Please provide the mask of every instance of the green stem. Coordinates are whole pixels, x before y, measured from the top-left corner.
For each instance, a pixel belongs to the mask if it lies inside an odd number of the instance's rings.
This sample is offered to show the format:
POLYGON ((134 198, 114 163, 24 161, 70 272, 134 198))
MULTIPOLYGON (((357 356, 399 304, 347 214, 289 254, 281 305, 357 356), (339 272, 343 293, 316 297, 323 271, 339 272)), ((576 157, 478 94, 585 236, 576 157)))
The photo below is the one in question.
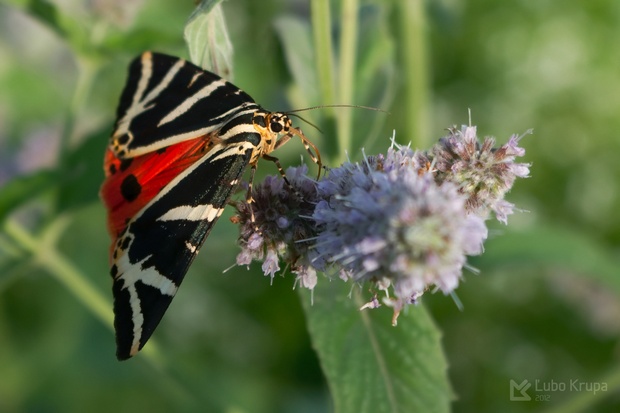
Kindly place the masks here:
MULTIPOLYGON (((342 31, 340 41, 340 53, 338 82, 339 88, 339 102, 342 104, 353 104, 355 77, 355 67, 357 43, 356 44, 358 25, 358 8, 359 4, 358 0, 343 0, 342 5, 341 25, 342 31)), ((340 110, 338 113, 338 135, 340 143, 340 157, 339 162, 344 161, 345 153, 350 153, 351 149, 352 133, 352 116, 353 112, 350 110, 340 110)))
POLYGON ((86 278, 75 266, 61 255, 51 246, 47 245, 43 248, 42 242, 34 237, 13 220, 7 220, 5 224, 5 232, 18 244, 28 252, 34 256, 36 261, 41 267, 46 269, 59 281, 88 309, 107 326, 112 328, 113 322, 112 312, 108 301, 103 296, 86 278))
MULTIPOLYGON (((334 75, 333 49, 331 33, 331 16, 329 0, 311 0, 311 15, 313 34, 316 67, 322 105, 329 105, 335 103, 335 93, 334 88, 335 84, 334 75)), ((335 111, 331 108, 325 108, 326 118, 326 126, 324 131, 327 137, 324 147, 324 153, 330 162, 334 163, 339 158, 340 146, 338 139, 334 139, 335 111)))
MULTIPOLYGON (((113 315, 110 305, 110 301, 89 281, 87 277, 68 260, 55 249, 54 242, 47 237, 36 238, 14 221, 9 219, 5 223, 5 233, 13 240, 15 244, 20 246, 28 253, 32 255, 39 266, 49 272, 55 278, 80 302, 97 318, 113 331, 113 315)), ((161 370, 164 365, 160 350, 152 338, 142 352, 153 366, 161 370)), ((49 226, 58 227, 57 221, 49 226)))
POLYGON ((429 88, 427 38, 427 32, 425 16, 425 2, 421 0, 409 0, 400 2, 401 10, 399 14, 401 20, 400 24, 402 32, 405 85, 405 103, 404 107, 405 119, 405 131, 407 131, 407 139, 411 140, 413 148, 422 148, 429 145, 428 133, 430 112, 429 107, 429 88))
MULTIPOLYGON (((56 279, 97 318, 101 320, 106 326, 113 330, 113 315, 109 301, 88 279, 84 274, 54 248, 57 238, 67 222, 61 218, 50 224, 43 236, 35 237, 14 220, 6 220, 4 227, 4 231, 12 240, 14 244, 33 256, 36 263, 51 274, 56 279)), ((158 379, 163 388, 184 406, 195 406, 206 403, 199 389, 192 388, 192 383, 188 383, 168 368, 162 353, 152 337, 142 351, 142 359, 158 372, 158 379)))
POLYGON ((331 16, 329 4, 329 0, 313 0, 311 3, 311 14, 313 31, 315 54, 320 91, 323 104, 333 104, 335 97, 334 92, 333 65, 333 50, 331 38, 331 16))

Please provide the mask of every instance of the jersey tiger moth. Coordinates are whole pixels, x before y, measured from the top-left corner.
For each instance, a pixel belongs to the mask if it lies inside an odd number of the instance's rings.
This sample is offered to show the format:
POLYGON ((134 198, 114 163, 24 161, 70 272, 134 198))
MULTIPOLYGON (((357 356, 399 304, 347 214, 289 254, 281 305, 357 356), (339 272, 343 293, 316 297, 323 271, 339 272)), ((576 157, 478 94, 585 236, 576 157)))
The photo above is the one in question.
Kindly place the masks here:
POLYGON ((146 343, 162 318, 197 253, 234 192, 248 165, 251 169, 247 201, 251 202, 251 185, 258 160, 262 158, 274 161, 282 175, 282 168, 277 159, 269 154, 295 136, 299 137, 315 162, 320 165, 319 152, 298 128, 293 127, 286 113, 265 111, 250 96, 229 82, 182 59, 153 52, 145 52, 131 63, 127 82, 121 96, 114 130, 104 158, 105 180, 101 189, 101 196, 108 212, 108 229, 113 240, 110 250, 111 275, 113 279, 115 326, 118 360, 133 357, 146 343))

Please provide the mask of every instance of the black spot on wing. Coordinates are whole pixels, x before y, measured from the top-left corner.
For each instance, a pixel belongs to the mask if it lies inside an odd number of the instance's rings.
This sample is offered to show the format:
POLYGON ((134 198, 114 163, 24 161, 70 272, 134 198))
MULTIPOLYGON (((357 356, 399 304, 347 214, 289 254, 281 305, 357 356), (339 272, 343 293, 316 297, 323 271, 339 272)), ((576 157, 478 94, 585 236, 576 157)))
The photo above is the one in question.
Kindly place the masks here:
POLYGON ((124 134, 117 138, 116 137, 116 142, 121 145, 124 145, 128 143, 130 138, 128 134, 124 134))
MULTIPOLYGON (((248 165, 253 150, 248 149, 242 154, 225 156, 225 149, 214 154, 210 152, 191 169, 181 181, 165 187, 160 198, 143 211, 125 230, 132 241, 126 253, 130 264, 141 262, 141 269, 156 272, 179 286, 196 254, 216 221, 177 219, 168 221, 160 218, 174 208, 190 206, 201 208, 205 205, 210 205, 214 208, 223 208, 227 203, 235 187, 229 183, 239 179, 248 165), (188 243, 196 247, 196 249, 186 247, 188 243), (213 161, 219 154, 222 158, 213 161)), ((140 301, 140 310, 144 318, 139 345, 140 349, 145 344, 159 323, 173 297, 162 294, 160 290, 137 281, 134 285, 140 301)), ((122 360, 129 358, 133 341, 133 315, 128 291, 122 289, 124 281, 118 278, 113 287, 114 297, 115 327, 117 334, 117 357, 122 360)), ((246 134, 246 141, 251 142, 257 139, 257 134, 246 134)))
POLYGON ((131 242, 131 238, 129 237, 124 237, 122 243, 120 244, 120 248, 123 250, 127 249, 131 242))
POLYGON ((125 200, 129 202, 134 201, 138 197, 141 192, 142 188, 135 175, 131 174, 126 177, 122 182, 120 188, 121 194, 125 200))

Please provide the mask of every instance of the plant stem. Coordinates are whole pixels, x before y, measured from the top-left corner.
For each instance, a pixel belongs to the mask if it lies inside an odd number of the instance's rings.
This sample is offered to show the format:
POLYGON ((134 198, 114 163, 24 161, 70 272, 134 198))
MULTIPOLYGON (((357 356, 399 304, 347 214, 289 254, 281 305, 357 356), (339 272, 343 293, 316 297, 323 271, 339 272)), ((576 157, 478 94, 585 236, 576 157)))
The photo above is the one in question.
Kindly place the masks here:
MULTIPOLYGON (((338 78, 339 92, 338 96, 340 104, 353 104, 353 89, 355 82, 355 67, 357 43, 356 41, 358 26, 358 8, 359 4, 358 0, 343 0, 342 4, 341 25, 342 31, 340 41, 339 75, 338 78)), ((344 160, 345 154, 351 152, 352 128, 352 110, 340 110, 337 117, 338 123, 338 135, 340 143, 340 162, 344 160)))
POLYGON ((333 63, 333 50, 331 38, 331 16, 329 4, 329 0, 313 0, 311 3, 311 13, 313 32, 316 63, 320 90, 323 104, 333 104, 335 96, 334 94, 333 63))
MULTIPOLYGON (((21 246, 25 251, 33 256, 37 264, 49 272, 55 278, 79 301, 97 318, 110 329, 114 330, 112 313, 109 300, 90 282, 86 276, 67 259, 54 248, 53 242, 46 242, 46 237, 36 238, 15 221, 10 219, 5 222, 5 233, 13 240, 15 244, 21 246)), ((143 352, 152 365, 161 370, 164 365, 159 348, 152 338, 148 346, 144 348, 143 352)), ((54 227, 54 222, 49 227, 54 227)))
MULTIPOLYGON (((329 0, 311 0, 311 15, 313 34, 317 76, 319 84, 321 100, 321 105, 329 105, 335 103, 335 94, 334 89, 335 85, 334 74, 333 49, 331 31, 331 16, 329 0)), ((341 146, 338 140, 334 138, 335 124, 335 111, 331 108, 325 108, 326 118, 326 122, 325 132, 327 139, 324 146, 325 150, 323 151, 328 159, 333 163, 338 159, 341 151, 341 146)))
POLYGON ((414 148, 424 148, 430 144, 428 136, 430 111, 429 106, 429 88, 427 38, 427 32, 425 15, 424 0, 408 0, 399 3, 401 7, 400 17, 401 21, 404 66, 405 88, 405 127, 406 135, 414 148))
POLYGON ((59 281, 88 309, 107 326, 112 328, 113 322, 112 313, 108 301, 102 295, 73 264, 48 245, 42 248, 41 242, 30 234, 15 221, 8 219, 5 224, 5 232, 18 244, 35 257, 36 262, 42 267, 46 269, 59 281))

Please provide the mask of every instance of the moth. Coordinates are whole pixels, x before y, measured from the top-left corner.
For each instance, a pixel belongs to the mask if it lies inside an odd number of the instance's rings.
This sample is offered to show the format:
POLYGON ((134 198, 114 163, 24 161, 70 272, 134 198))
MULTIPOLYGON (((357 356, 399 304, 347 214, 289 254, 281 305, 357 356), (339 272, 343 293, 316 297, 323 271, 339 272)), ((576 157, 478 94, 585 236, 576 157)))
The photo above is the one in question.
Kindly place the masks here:
POLYGON ((287 113, 266 111, 243 91, 225 80, 182 59, 153 52, 145 52, 130 64, 127 82, 121 95, 115 125, 104 159, 105 178, 100 193, 108 213, 107 226, 111 235, 110 264, 113 287, 117 358, 122 361, 134 356, 148 341, 162 318, 196 255, 239 184, 246 169, 251 168, 247 201, 251 203, 251 185, 258 161, 262 158, 275 162, 282 175, 282 168, 278 160, 269 154, 296 136, 300 138, 313 160, 320 165, 320 155, 317 149, 291 121, 287 113))

